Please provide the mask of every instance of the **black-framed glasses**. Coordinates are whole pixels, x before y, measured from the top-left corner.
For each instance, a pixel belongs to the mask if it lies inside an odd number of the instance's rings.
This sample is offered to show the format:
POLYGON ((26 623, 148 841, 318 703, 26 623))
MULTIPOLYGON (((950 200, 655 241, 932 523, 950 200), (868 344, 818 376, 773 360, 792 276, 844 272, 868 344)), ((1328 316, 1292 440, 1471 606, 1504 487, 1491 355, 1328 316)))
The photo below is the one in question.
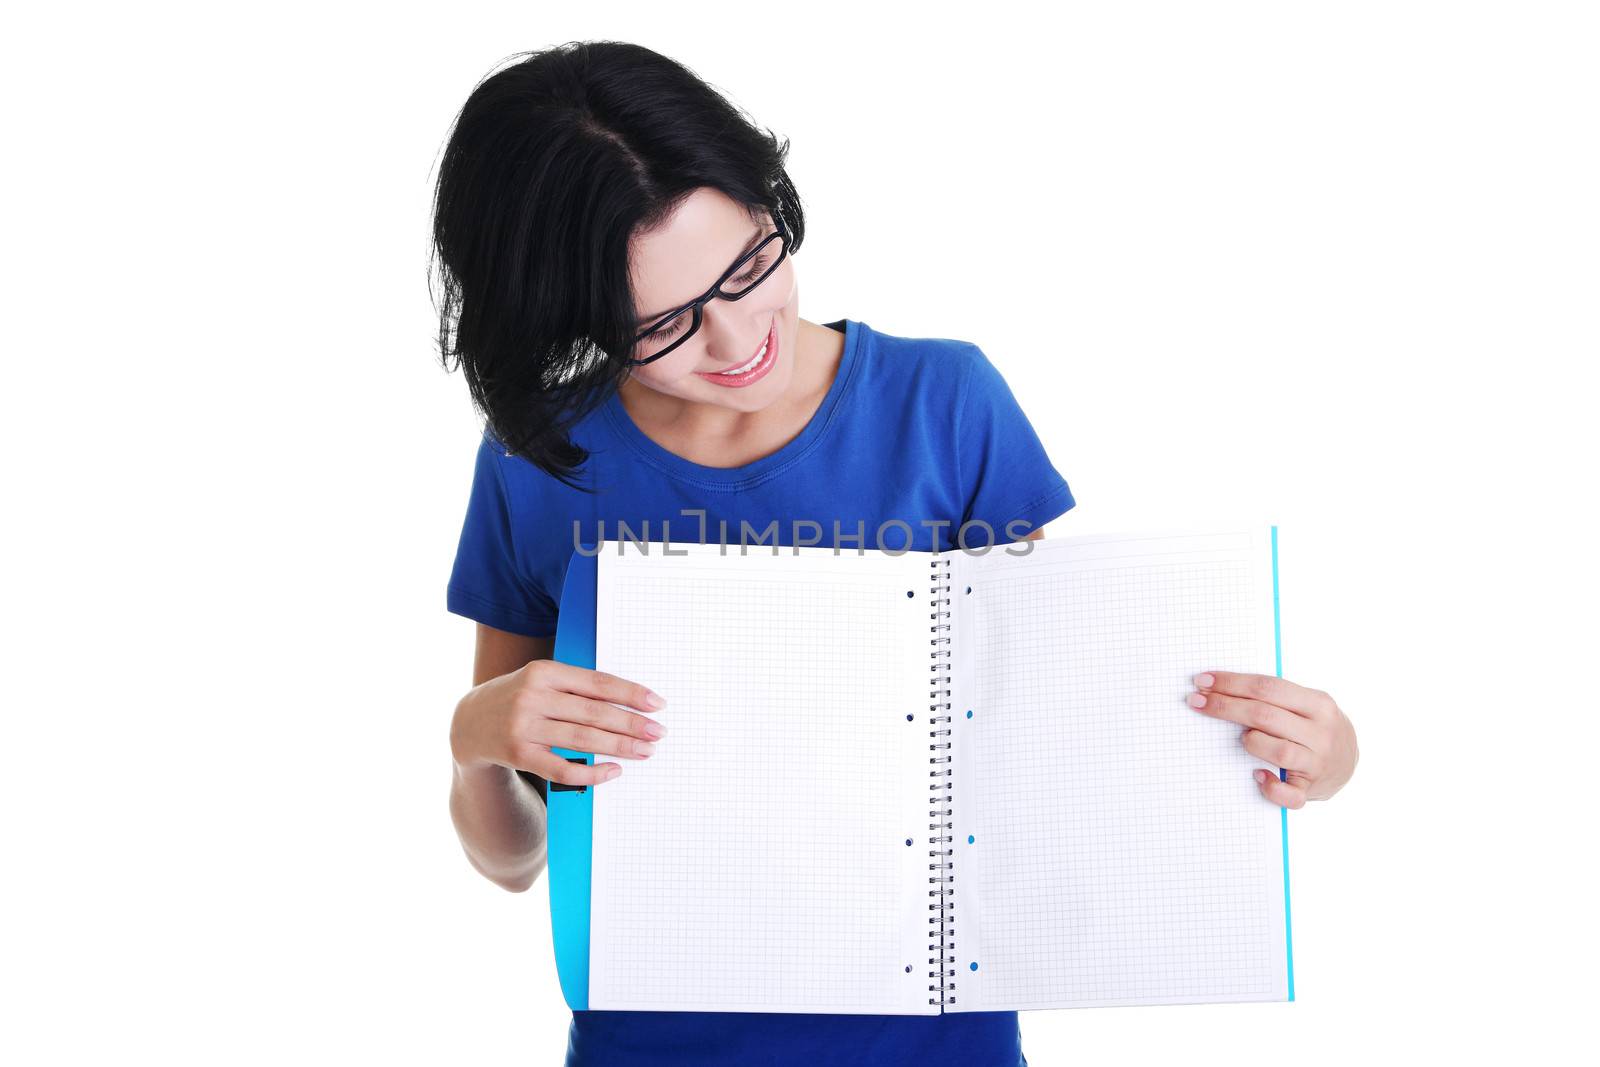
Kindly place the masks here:
POLYGON ((687 341, 701 327, 704 306, 712 299, 738 300, 752 292, 779 267, 788 254, 790 236, 782 221, 778 218, 775 230, 731 266, 710 289, 693 301, 661 317, 636 335, 635 348, 661 346, 644 358, 629 359, 632 366, 645 365, 665 356, 687 341), (778 242, 777 250, 773 250, 773 241, 778 242))

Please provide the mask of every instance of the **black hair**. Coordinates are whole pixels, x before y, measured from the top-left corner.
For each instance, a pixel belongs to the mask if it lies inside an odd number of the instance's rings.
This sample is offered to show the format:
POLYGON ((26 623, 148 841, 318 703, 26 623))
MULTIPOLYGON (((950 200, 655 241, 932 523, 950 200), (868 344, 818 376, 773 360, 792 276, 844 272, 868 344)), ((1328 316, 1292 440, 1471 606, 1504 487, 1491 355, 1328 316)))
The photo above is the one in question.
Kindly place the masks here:
POLYGON ((447 373, 458 362, 487 429, 508 454, 521 455, 570 486, 589 452, 571 440, 569 430, 625 381, 637 331, 628 257, 630 237, 664 223, 693 191, 709 186, 746 207, 754 222, 766 215, 781 220, 796 251, 804 238, 803 207, 783 165, 789 149, 684 65, 640 45, 602 39, 516 54, 517 63, 482 78, 460 110, 443 153, 433 198, 432 256, 438 269, 439 348, 447 373))

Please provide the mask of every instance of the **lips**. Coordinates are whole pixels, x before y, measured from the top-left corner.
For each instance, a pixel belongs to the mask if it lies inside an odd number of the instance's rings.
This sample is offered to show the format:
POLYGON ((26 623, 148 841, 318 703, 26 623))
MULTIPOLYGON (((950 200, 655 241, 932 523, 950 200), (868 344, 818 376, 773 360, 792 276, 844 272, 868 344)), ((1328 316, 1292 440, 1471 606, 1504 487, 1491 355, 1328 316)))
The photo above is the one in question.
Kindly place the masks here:
POLYGON ((736 375, 723 374, 712 372, 694 372, 704 379, 724 387, 741 387, 750 385, 766 375, 775 364, 779 348, 779 337, 775 317, 765 341, 766 352, 761 361, 749 370, 736 375))

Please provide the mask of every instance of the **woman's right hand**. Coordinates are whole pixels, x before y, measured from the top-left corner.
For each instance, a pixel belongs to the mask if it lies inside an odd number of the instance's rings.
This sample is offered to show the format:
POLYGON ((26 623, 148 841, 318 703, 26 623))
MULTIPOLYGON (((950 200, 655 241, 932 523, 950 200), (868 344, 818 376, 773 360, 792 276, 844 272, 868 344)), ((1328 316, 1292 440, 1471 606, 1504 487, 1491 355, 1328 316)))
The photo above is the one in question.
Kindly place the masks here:
POLYGON ((546 659, 535 659, 516 670, 476 686, 459 701, 451 725, 451 747, 456 764, 466 771, 494 764, 532 772, 552 782, 571 785, 592 785, 615 778, 622 770, 618 763, 578 764, 552 752, 551 747, 630 758, 647 758, 666 729, 647 716, 613 706, 617 704, 658 712, 666 703, 646 687, 611 674, 546 659))

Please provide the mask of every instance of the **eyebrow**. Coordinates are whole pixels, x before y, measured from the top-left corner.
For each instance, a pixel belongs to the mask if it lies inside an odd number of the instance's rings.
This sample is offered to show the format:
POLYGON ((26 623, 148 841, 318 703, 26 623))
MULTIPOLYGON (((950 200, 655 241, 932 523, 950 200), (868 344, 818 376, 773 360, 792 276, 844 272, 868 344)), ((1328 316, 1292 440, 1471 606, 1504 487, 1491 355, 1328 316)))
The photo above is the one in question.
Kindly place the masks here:
MULTIPOLYGON (((730 263, 734 262, 747 253, 758 243, 764 234, 763 229, 758 225, 747 240, 743 247, 730 263)), ((665 316, 669 311, 678 309, 684 305, 677 305, 673 308, 666 309, 653 315, 643 316, 636 321, 636 325, 641 328, 654 323, 665 316)))

